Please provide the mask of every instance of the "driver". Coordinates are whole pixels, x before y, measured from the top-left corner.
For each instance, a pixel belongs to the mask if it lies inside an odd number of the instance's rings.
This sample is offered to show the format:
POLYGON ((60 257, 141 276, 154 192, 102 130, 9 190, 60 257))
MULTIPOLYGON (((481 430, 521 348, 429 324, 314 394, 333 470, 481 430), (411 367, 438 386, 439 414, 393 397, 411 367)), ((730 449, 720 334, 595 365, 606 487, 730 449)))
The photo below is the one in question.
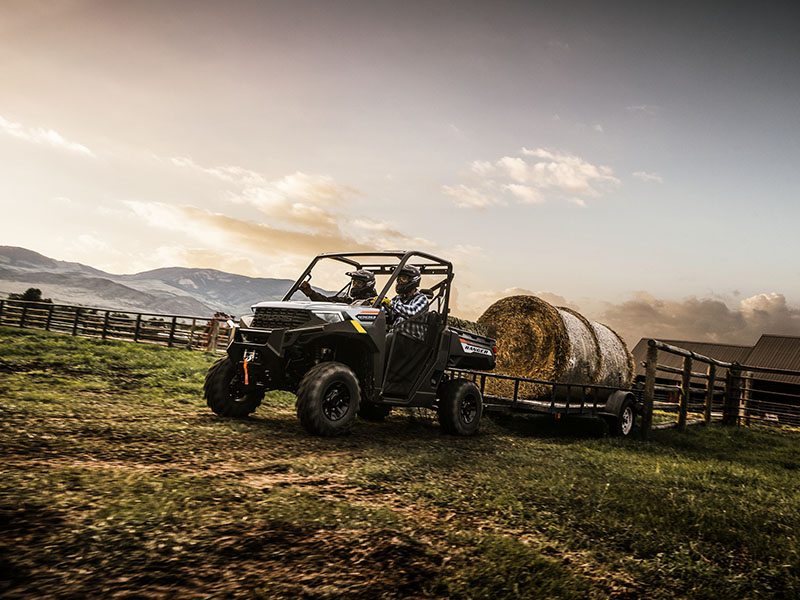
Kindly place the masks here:
POLYGON ((333 302, 349 304, 362 300, 376 297, 377 293, 375 287, 375 277, 373 273, 365 269, 358 269, 360 270, 345 273, 352 279, 349 288, 349 292, 341 295, 327 296, 313 290, 308 280, 305 281, 298 287, 310 300, 322 302, 333 302))
POLYGON ((418 314, 425 312, 428 308, 428 297, 418 290, 421 280, 421 273, 419 268, 413 265, 404 265, 397 278, 396 288, 397 294, 391 301, 392 326, 396 327, 404 321, 418 314))

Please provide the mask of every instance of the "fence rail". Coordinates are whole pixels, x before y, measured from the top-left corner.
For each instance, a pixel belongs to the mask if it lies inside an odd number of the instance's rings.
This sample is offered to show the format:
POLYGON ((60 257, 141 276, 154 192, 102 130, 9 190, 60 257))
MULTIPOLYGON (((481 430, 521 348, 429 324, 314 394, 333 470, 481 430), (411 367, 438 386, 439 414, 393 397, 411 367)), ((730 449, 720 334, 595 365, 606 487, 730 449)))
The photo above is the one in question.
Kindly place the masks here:
MULTIPOLYGON (((756 423, 771 425, 800 427, 800 386, 788 386, 783 390, 758 375, 780 375, 800 378, 800 371, 759 367, 726 362, 656 340, 649 340, 643 385, 643 410, 641 430, 643 438, 653 429, 673 427, 683 430, 690 424, 718 421, 728 425, 750 425, 756 423), (671 367, 659 362, 659 351, 683 357, 683 368, 671 367), (680 383, 670 383, 658 374, 681 375, 680 383), (728 369, 724 377, 717 377, 717 369, 728 369), (661 419, 657 424, 653 422, 655 412, 661 419)), ((8 299, 0 301, 0 325, 33 328, 101 339, 124 340, 217 353, 224 352, 230 333, 226 317, 208 317, 175 315, 35 302, 8 299)))
POLYGON ((75 336, 98 337, 102 339, 124 340, 213 352, 224 350, 228 337, 227 318, 172 315, 47 303, 9 300, 0 300, 0 325, 40 329, 71 334, 75 336))
POLYGON ((783 391, 768 388, 771 383, 758 376, 767 374, 800 377, 800 371, 759 367, 722 361, 652 339, 648 343, 644 382, 644 403, 642 421, 642 432, 645 437, 652 428, 675 427, 683 431, 689 424, 719 421, 727 425, 750 425, 755 423, 794 427, 800 426, 800 386, 787 386, 783 391), (683 368, 670 367, 659 362, 659 351, 683 357, 683 368), (681 375, 680 384, 666 384, 659 374, 681 375), (654 423, 653 418, 656 411, 667 418, 664 422, 654 423), (718 379, 716 371, 720 368, 728 369, 726 375, 718 379), (705 365, 705 373, 697 369, 698 365, 705 365))

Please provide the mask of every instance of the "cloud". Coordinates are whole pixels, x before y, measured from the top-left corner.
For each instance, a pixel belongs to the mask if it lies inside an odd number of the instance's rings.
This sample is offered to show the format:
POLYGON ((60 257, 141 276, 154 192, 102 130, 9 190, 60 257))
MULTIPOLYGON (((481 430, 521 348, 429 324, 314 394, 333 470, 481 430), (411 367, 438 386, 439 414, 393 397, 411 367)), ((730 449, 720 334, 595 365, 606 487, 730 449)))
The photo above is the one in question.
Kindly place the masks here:
POLYGON ((593 130, 599 133, 604 133, 604 129, 602 125, 598 123, 592 126, 593 130))
POLYGON ((471 292, 460 295, 457 302, 452 310, 460 317, 470 319, 478 319, 486 309, 499 299, 511 296, 522 295, 536 296, 555 306, 562 307, 567 307, 577 310, 578 306, 572 303, 562 296, 546 291, 535 291, 520 287, 512 287, 501 290, 488 290, 471 292))
POLYGON ((97 156, 86 146, 66 139, 59 133, 51 129, 47 129, 38 127, 34 128, 27 128, 18 123, 12 122, 0 116, 0 130, 10 136, 38 145, 44 145, 93 158, 97 156))
POLYGON ((456 186, 442 186, 443 193, 452 197, 455 205, 461 208, 474 208, 483 209, 491 206, 506 203, 501 199, 496 197, 476 188, 461 184, 456 186))
POLYGON ((449 185, 442 186, 443 193, 452 197, 456 206, 463 208, 482 208, 505 205, 512 201, 519 204, 538 204, 550 199, 558 199, 584 206, 588 198, 597 198, 621 183, 610 167, 593 164, 571 153, 541 148, 522 148, 518 156, 504 156, 494 161, 478 160, 471 162, 465 176, 470 178, 469 184, 449 185))
POLYGON ((189 157, 170 157, 169 162, 176 166, 193 170, 227 182, 245 185, 252 185, 264 183, 264 179, 260 174, 241 167, 235 166, 204 167, 197 164, 189 157))
POLYGON ((459 317, 477 319, 492 303, 501 298, 516 295, 531 295, 539 297, 555 306, 565 306, 582 312, 587 318, 607 324, 621 335, 631 347, 643 338, 653 338, 749 345, 754 344, 762 334, 775 334, 800 336, 800 307, 789 306, 784 295, 776 292, 760 293, 744 299, 732 306, 717 298, 700 298, 692 297, 681 300, 663 300, 645 292, 635 293, 633 297, 620 303, 603 303, 601 308, 591 312, 582 310, 577 304, 558 294, 516 287, 500 290, 477 291, 460 295, 457 307, 459 317))
POLYGON ((638 105, 632 105, 626 106, 626 111, 636 114, 643 114, 651 116, 657 115, 660 110, 660 106, 656 105, 644 104, 640 104, 638 105))
POLYGON ((643 171, 637 171, 632 173, 633 176, 645 182, 663 183, 663 177, 656 173, 651 173, 643 171))
POLYGON ((671 301, 658 299, 642 291, 629 300, 617 305, 610 305, 600 316, 600 320, 612 326, 632 345, 644 337, 739 344, 752 344, 764 333, 791 335, 800 335, 800 308, 787 306, 785 297, 779 293, 763 293, 741 300, 738 307, 732 308, 721 300, 709 298, 690 298, 680 301, 671 301))

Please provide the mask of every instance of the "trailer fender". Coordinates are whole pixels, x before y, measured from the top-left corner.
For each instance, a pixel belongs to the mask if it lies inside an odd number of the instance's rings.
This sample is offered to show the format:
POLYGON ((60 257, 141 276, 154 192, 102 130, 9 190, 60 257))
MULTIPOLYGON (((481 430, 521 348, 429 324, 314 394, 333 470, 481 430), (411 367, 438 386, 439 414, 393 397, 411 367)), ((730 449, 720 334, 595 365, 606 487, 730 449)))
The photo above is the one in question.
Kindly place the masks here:
POLYGON ((630 391, 618 390, 611 394, 606 403, 605 408, 602 412, 602 414, 606 414, 611 416, 618 417, 624 402, 628 399, 635 404, 636 403, 634 394, 630 391))

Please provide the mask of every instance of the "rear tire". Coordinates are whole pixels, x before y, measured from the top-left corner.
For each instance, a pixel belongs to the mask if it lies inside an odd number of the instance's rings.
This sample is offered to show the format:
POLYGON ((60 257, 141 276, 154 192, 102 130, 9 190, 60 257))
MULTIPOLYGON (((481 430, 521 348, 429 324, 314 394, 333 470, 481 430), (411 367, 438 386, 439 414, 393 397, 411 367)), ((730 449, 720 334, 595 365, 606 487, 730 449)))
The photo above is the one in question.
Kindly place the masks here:
POLYGON ((228 356, 218 360, 209 370, 206 376, 204 386, 204 396, 210 409, 219 416, 237 418, 243 418, 255 411, 263 399, 265 392, 250 392, 243 394, 237 388, 233 381, 236 374, 236 369, 228 356))
POLYGON ((296 410, 301 424, 310 434, 322 436, 336 436, 349 433, 359 411, 360 397, 359 382, 353 370, 345 364, 337 362, 325 362, 314 366, 303 376, 298 388, 296 410))
POLYGON ((629 437, 633 431, 635 422, 635 411, 634 402, 627 398, 620 407, 617 417, 611 417, 607 418, 609 430, 609 434, 614 437, 629 437))
POLYGON ((445 386, 443 395, 440 399, 438 412, 440 423, 444 431, 452 435, 467 436, 476 435, 479 429, 483 410, 482 396, 478 387, 471 381, 464 379, 454 379, 445 386))

